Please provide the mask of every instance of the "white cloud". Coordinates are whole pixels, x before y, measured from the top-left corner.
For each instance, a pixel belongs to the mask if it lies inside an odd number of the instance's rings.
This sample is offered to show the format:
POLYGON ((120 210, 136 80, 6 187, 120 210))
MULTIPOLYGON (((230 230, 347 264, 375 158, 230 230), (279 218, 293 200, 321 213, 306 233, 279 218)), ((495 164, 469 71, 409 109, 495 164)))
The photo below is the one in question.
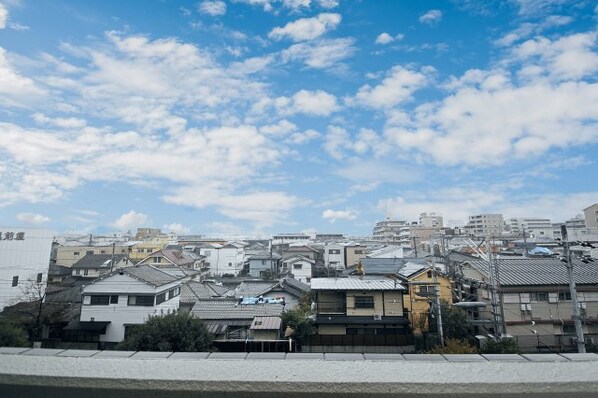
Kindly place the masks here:
POLYGON ((283 27, 275 27, 268 35, 268 37, 275 40, 280 40, 287 37, 296 42, 303 41, 312 40, 321 36, 327 32, 336 28, 341 21, 341 17, 340 14, 327 13, 321 13, 317 17, 300 19, 289 23, 283 27))
POLYGON ((510 0, 510 2, 516 5, 519 9, 519 15, 525 17, 530 17, 543 16, 548 13, 552 12, 560 6, 567 3, 570 0, 510 0))
POLYGON ((322 136, 320 133, 312 129, 309 129, 303 132, 296 132, 292 134, 289 138, 289 142, 293 144, 298 145, 305 144, 322 136))
POLYGON ((0 3, 0 29, 5 29, 6 25, 6 22, 8 18, 8 11, 4 5, 0 3))
POLYGON ((384 45, 390 43, 395 40, 394 39, 392 36, 385 32, 383 32, 377 37, 375 43, 384 45))
POLYGON ((17 220, 18 220, 27 224, 36 225, 38 225, 46 223, 50 221, 50 218, 39 214, 31 213, 20 213, 16 215, 17 220))
POLYGON ((426 24, 431 25, 438 23, 442 18, 442 12, 439 10, 433 9, 435 10, 430 10, 428 11, 419 18, 419 22, 422 23, 426 24))
POLYGON ((321 90, 311 91, 305 90, 301 90, 292 97, 293 105, 292 104, 293 113, 301 113, 320 116, 327 116, 339 109, 335 96, 321 90))
POLYGON ((357 213, 352 210, 334 210, 328 209, 323 211, 322 218, 329 220, 332 224, 338 220, 353 220, 357 218, 357 213))
POLYGON ((16 71, 10 63, 7 54, 6 50, 0 47, 0 103, 9 106, 23 106, 23 102, 34 101, 39 97, 45 95, 45 91, 38 86, 32 79, 23 76, 16 71))
POLYGON ((394 66, 387 74, 385 79, 378 85, 373 87, 369 85, 365 85, 360 88, 355 96, 354 101, 359 104, 373 108, 391 108, 399 104, 410 100, 414 92, 428 84, 430 80, 430 75, 434 70, 430 68, 423 68, 419 71, 415 71, 399 66, 394 66))
POLYGON ((311 2, 311 0, 282 0, 283 6, 287 8, 289 8, 295 10, 302 8, 310 8, 311 2))
POLYGON ((119 218, 115 220, 111 225, 121 231, 133 230, 138 227, 144 226, 148 220, 148 216, 144 214, 136 212, 132 210, 127 213, 122 214, 119 218))
POLYGON ((36 123, 46 126, 50 125, 51 126, 68 129, 73 129, 85 127, 87 123, 85 120, 77 118, 72 117, 68 118, 51 118, 44 115, 40 113, 36 113, 32 115, 32 116, 36 123))
POLYGON ((328 9, 334 8, 338 6, 339 4, 339 0, 316 0, 320 7, 328 9))
POLYGON ((167 224, 162 227, 162 230, 174 233, 178 235, 183 235, 191 233, 191 229, 179 223, 173 223, 171 224, 167 224))
POLYGON ((203 1, 198 5, 198 9, 200 13, 207 14, 213 16, 218 16, 225 15, 227 10, 226 4, 222 1, 203 1))
POLYGON ((324 148, 328 154, 330 154, 333 158, 338 160, 342 159, 345 155, 344 150, 351 147, 350 143, 351 139, 349 134, 347 130, 341 127, 337 126, 329 126, 326 133, 325 138, 324 148))
POLYGON ((305 65, 311 68, 318 69, 329 68, 337 64, 341 61, 353 55, 355 51, 354 44, 354 39, 350 38, 322 40, 308 43, 298 43, 291 46, 287 49, 282 51, 281 56, 283 62, 297 61, 305 63, 305 65))

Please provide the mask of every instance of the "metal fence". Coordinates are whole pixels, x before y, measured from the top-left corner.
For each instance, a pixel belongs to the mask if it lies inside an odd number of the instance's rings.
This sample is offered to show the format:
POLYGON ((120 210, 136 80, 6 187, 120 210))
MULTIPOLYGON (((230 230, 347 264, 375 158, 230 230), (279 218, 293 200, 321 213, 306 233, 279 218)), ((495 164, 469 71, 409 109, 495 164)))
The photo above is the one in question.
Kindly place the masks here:
POLYGON ((398 346, 413 345, 414 343, 413 335, 312 335, 306 344, 312 346, 398 346))
MULTIPOLYGON (((523 352, 577 352, 576 340, 574 335, 531 335, 529 336, 513 336, 519 348, 523 352)), ((598 349, 598 334, 586 334, 584 337, 586 341, 586 351, 596 352, 598 349)))

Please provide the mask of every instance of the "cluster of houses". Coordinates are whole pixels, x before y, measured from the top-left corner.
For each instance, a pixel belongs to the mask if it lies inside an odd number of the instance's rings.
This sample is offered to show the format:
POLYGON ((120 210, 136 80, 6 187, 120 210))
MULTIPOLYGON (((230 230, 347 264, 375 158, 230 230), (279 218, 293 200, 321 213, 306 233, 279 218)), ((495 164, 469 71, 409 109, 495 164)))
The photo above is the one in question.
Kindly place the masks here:
MULTIPOLYGON (((219 350, 268 351, 299 349, 282 321, 283 314, 311 301, 309 320, 313 325, 313 334, 302 339, 300 350, 307 352, 415 352, 417 337, 431 332, 430 316, 438 316, 444 305, 460 307, 467 316, 467 327, 480 341, 500 335, 515 338, 521 350, 534 352, 571 350, 575 345, 571 293, 558 239, 535 241, 523 233, 523 243, 509 235, 498 234, 485 244, 474 234, 451 234, 436 215, 423 215, 417 238, 402 241, 405 230, 397 223, 378 224, 373 238, 350 238, 337 234, 311 236, 293 233, 274 235, 270 239, 232 240, 164 234, 159 229, 140 228, 135 236, 87 237, 52 237, 47 231, 19 229, 19 239, 0 240, 0 270, 3 274, 2 297, 13 297, 1 303, 1 318, 22 311, 28 305, 25 290, 33 284, 44 285, 44 295, 33 299, 66 310, 46 326, 40 338, 46 347, 112 348, 127 337, 132 330, 152 317, 183 311, 191 313, 205 323, 219 350), (424 230, 444 231, 441 241, 433 234, 425 235, 424 230), (379 238, 383 232, 391 237, 379 238)), ((587 346, 594 346, 598 340, 598 259, 598 251, 590 246, 598 240, 587 234, 583 245, 574 245, 572 262, 587 346)))

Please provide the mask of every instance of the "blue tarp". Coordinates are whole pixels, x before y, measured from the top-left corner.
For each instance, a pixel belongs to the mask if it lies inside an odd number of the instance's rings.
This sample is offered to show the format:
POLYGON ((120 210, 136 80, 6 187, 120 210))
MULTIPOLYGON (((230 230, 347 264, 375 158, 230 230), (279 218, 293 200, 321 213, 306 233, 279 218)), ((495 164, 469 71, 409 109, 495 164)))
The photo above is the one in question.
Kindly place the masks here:
POLYGON ((532 255, 553 255, 554 253, 550 250, 547 248, 538 246, 530 250, 529 251, 528 253, 532 255))

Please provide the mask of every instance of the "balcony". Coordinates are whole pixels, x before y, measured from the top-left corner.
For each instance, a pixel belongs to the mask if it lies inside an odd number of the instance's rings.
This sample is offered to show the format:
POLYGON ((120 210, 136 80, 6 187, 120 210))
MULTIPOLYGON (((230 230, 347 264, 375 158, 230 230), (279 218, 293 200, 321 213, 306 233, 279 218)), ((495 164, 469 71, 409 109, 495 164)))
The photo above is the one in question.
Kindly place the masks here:
POLYGON ((317 315, 346 315, 346 309, 347 309, 345 301, 335 301, 333 302, 319 302, 315 305, 317 305, 317 315))

